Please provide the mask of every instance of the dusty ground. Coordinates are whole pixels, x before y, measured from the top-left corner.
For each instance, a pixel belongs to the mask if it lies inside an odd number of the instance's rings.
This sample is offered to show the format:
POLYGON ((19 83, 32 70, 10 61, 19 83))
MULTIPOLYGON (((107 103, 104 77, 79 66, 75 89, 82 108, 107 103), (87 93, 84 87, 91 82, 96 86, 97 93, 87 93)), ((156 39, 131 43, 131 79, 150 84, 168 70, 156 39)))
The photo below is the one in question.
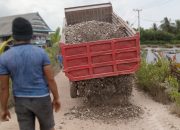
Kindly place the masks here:
MULTIPOLYGON (((62 106, 61 111, 61 112, 55 114, 56 128, 56 130, 180 130, 180 118, 179 118, 174 115, 170 114, 168 105, 163 105, 158 103, 154 101, 148 96, 143 93, 138 91, 134 89, 131 101, 134 104, 141 107, 144 111, 144 114, 139 118, 128 120, 122 120, 120 119, 113 122, 105 123, 99 120, 80 120, 66 115, 69 111, 69 110, 75 106, 78 106, 82 104, 82 103, 81 99, 71 99, 69 95, 69 84, 67 79, 62 72, 56 76, 56 80, 58 84, 61 97, 62 106)), ((16 120, 16 116, 13 109, 12 111, 11 109, 12 119, 8 122, 4 122, 0 124, 0 130, 18 130, 18 125, 16 120)))

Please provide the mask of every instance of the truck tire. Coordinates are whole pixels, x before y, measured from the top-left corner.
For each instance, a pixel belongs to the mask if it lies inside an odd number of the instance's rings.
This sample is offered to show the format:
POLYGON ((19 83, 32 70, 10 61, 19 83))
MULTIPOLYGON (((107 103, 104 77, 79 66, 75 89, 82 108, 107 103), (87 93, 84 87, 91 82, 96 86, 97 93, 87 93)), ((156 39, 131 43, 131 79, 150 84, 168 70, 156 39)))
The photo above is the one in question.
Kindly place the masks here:
POLYGON ((71 86, 70 89, 70 94, 71 98, 76 98, 77 96, 77 87, 73 86, 71 86))

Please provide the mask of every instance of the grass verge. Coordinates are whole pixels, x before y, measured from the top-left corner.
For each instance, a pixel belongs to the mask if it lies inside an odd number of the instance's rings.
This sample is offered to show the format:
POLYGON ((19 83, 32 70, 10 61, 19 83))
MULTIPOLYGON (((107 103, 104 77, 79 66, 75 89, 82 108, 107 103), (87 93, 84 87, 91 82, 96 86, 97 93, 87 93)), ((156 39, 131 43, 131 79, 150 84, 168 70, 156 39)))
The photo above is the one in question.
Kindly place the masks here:
POLYGON ((172 109, 175 113, 180 115, 180 93, 178 92, 179 84, 178 79, 172 75, 171 76, 170 68, 170 64, 167 60, 163 59, 159 59, 157 63, 153 64, 147 64, 145 60, 143 59, 141 63, 141 66, 139 70, 136 74, 138 87, 151 95, 155 100, 164 104, 167 104, 173 102, 175 105, 172 106, 173 109, 172 109))
POLYGON ((141 64, 141 68, 139 70, 136 75, 137 79, 137 81, 139 88, 140 88, 147 92, 157 101, 164 103, 168 103, 169 101, 168 93, 167 95, 165 92, 166 86, 164 85, 166 77, 168 77, 168 76, 170 72, 169 68, 169 64, 168 61, 164 60, 160 60, 155 64, 147 64, 145 60, 142 60, 141 64))

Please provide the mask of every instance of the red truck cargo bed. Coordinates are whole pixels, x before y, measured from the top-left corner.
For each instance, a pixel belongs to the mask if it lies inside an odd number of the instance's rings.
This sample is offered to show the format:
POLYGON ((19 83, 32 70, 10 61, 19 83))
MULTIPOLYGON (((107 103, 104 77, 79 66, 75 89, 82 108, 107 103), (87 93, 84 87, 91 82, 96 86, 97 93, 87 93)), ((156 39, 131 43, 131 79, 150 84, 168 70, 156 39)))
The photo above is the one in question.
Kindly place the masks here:
POLYGON ((92 42, 76 44, 67 44, 61 43, 61 48, 63 59, 64 71, 66 75, 69 79, 71 81, 77 81, 91 79, 95 78, 99 78, 124 74, 131 74, 135 72, 138 68, 140 63, 140 45, 139 34, 134 35, 136 36, 131 37, 115 39, 107 40, 96 41, 92 42))

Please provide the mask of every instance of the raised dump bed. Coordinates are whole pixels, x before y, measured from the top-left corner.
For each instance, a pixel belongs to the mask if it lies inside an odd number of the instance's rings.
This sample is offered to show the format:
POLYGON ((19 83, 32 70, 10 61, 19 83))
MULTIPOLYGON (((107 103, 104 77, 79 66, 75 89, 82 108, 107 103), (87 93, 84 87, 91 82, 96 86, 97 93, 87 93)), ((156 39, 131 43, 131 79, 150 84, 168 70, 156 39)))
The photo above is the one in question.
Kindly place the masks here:
POLYGON ((64 29, 62 34, 61 49, 63 58, 64 70, 67 77, 72 81, 77 81, 91 79, 95 78, 99 78, 124 74, 131 74, 135 72, 138 68, 140 63, 140 43, 139 36, 138 32, 137 35, 134 30, 128 26, 126 22, 125 22, 112 11, 112 7, 111 3, 106 3, 104 4, 90 5, 86 6, 82 6, 70 8, 65 8, 65 16, 66 16, 65 20, 64 27, 78 23, 93 20, 107 22, 114 24, 123 26, 125 30, 128 37, 105 40, 95 41, 83 43, 73 44, 67 44, 65 40, 64 33, 64 29))

